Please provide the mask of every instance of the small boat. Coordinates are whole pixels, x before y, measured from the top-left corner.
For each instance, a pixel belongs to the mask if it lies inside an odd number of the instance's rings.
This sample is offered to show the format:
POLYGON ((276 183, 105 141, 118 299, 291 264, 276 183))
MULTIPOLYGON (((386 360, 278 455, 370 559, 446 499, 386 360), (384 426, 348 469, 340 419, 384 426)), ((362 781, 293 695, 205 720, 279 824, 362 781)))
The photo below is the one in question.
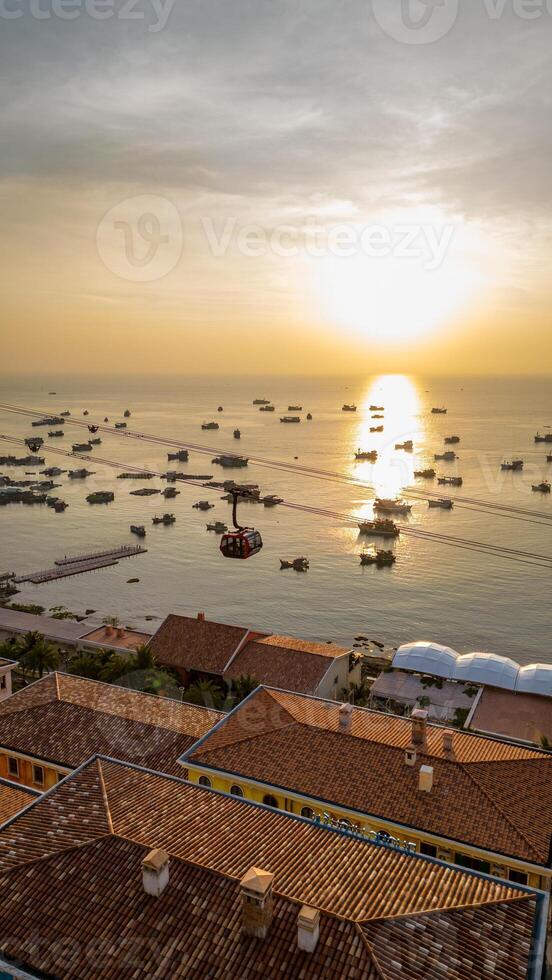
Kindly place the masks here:
POLYGON ((119 422, 115 423, 115 428, 118 429, 126 429, 127 427, 127 423, 123 422, 119 422))
POLYGON ((90 451, 92 447, 90 442, 85 443, 77 443, 72 446, 72 452, 82 453, 90 451))
POLYGON ((302 406, 300 405, 289 405, 288 407, 288 411, 291 412, 298 411, 302 411, 302 406))
POLYGON ((242 468, 248 466, 248 458, 236 455, 229 454, 225 454, 212 459, 212 464, 220 465, 224 468, 242 468))
POLYGON ((439 498, 437 499, 432 499, 428 500, 428 504, 430 508, 437 508, 449 510, 452 510, 453 506, 453 500, 449 498, 439 498))
POLYGON ((102 441, 100 437, 96 437, 89 440, 91 446, 100 445, 102 441))
POLYGON ((160 490, 154 488, 148 487, 132 491, 129 491, 130 495, 141 496, 150 496, 155 495, 160 493, 160 490))
POLYGON ((124 418, 128 418, 132 415, 131 414, 130 410, 126 409, 123 414, 124 418))
POLYGON ((515 460, 502 462, 501 466, 501 470, 506 471, 519 471, 523 470, 524 462, 525 461, 518 459, 515 460))
POLYGON ((283 498, 273 494, 263 497, 263 503, 265 507, 270 507, 275 506, 283 502, 283 498))
POLYGON ((219 424, 215 422, 209 422, 205 423, 205 422, 201 425, 202 430, 218 430, 219 428, 219 424))
POLYGON ((453 436, 447 436, 444 440, 445 444, 456 444, 460 443, 460 437, 455 435, 451 435, 453 436))
POLYGON ((437 461, 441 460, 442 461, 453 461, 458 458, 457 454, 453 451, 447 451, 442 454, 435 454, 433 458, 437 461))
POLYGON ((218 406, 217 411, 219 412, 223 412, 223 410, 224 410, 222 406, 218 406))
POLYGON ((215 505, 205 500, 201 500, 192 505, 194 509, 198 509, 204 511, 211 509, 213 509, 215 505))
POLYGON ((155 515, 152 519, 152 523, 155 525, 161 525, 159 524, 168 525, 176 523, 176 518, 174 514, 166 513, 160 517, 155 515))
POLYGON ((235 429, 233 432, 233 437, 236 439, 240 439, 241 437, 241 432, 239 429, 235 429))
POLYGON ((253 405, 266 405, 270 404, 270 400, 261 398, 256 398, 258 399, 253 400, 253 405))
POLYGON ((551 491, 551 485, 549 481, 545 480, 540 483, 541 484, 532 485, 532 491, 537 492, 549 494, 551 491))
POLYGON ((375 462, 378 457, 378 452, 374 450, 370 451, 363 451, 359 449, 355 453, 355 459, 358 461, 366 461, 375 462))
POLYGON ((306 419, 310 421, 313 417, 311 413, 310 412, 306 414, 306 419))
POLYGON ((305 557, 299 557, 293 560, 284 560, 280 559, 280 566, 281 570, 294 568, 293 569, 300 572, 306 572, 309 567, 309 560, 305 557))
POLYGON ((58 499, 53 503, 53 508, 56 513, 64 512, 69 505, 65 501, 58 499))
POLYGON ((383 425, 379 425, 379 426, 370 427, 370 431, 371 433, 382 432, 384 431, 384 427, 383 425))
POLYGON ((402 443, 395 443, 395 450, 403 450, 409 452, 413 452, 413 444, 412 440, 408 440, 402 443))
POLYGON ((342 407, 342 411, 345 412, 356 412, 357 410, 357 406, 353 404, 344 404, 342 407))
POLYGON ((374 564, 379 567, 390 566, 396 562, 396 556, 392 551, 378 550, 375 552, 362 552, 360 556, 360 565, 370 565, 374 564))
POLYGON ((447 408, 441 407, 433 407, 431 411, 433 415, 434 414, 447 414, 447 408))
POLYGON ((62 417, 69 417, 71 414, 72 413, 68 410, 61 412, 60 415, 62 417))
POLYGON ((383 537, 399 537, 400 533, 400 529, 392 520, 379 519, 381 520, 368 520, 358 523, 359 533, 383 537))
POLYGON ((87 502, 91 504, 106 504, 110 502, 114 501, 115 497, 114 493, 110 491, 97 491, 90 494, 86 497, 87 502))
POLYGON ((372 412, 383 412, 384 410, 384 406, 370 405, 369 410, 372 412))
POLYGON ((276 407, 270 404, 265 404, 267 405, 262 405, 259 409, 259 411, 264 412, 274 412, 276 407))
POLYGON ((168 452, 168 461, 177 461, 184 462, 188 461, 189 453, 187 449, 180 449, 175 452, 168 452))
POLYGON ((130 525, 130 531, 136 535, 140 537, 146 537, 146 531, 144 526, 130 525))
POLYGON ((50 391, 48 394, 51 396, 53 396, 57 394, 58 393, 54 391, 50 391))
POLYGON ((438 483, 441 485, 447 485, 459 487, 463 486, 463 478, 459 476, 445 476, 443 477, 438 477, 438 483))
POLYGON ((418 470, 414 471, 414 477, 428 479, 434 479, 436 475, 436 472, 434 468, 425 468, 427 469, 418 470))
POLYGON ((209 531, 213 531, 218 534, 222 534, 228 532, 228 526, 224 522, 220 521, 214 521, 216 522, 206 524, 206 529, 209 531))
POLYGON ((96 474, 84 468, 79 470, 69 470, 68 475, 69 479, 83 479, 87 477, 96 474))
POLYGON ((41 471, 41 475, 49 477, 56 477, 61 475, 67 471, 55 466, 54 467, 50 467, 41 471))
POLYGON ((51 438, 59 438, 64 436, 64 431, 62 430, 54 430, 56 431, 52 431, 48 432, 48 437, 51 438))
POLYGON ((109 418, 107 417, 104 418, 104 423, 105 423, 109 422, 109 418))
POLYGON ((384 511, 391 513, 407 514, 411 512, 412 506, 404 500, 383 498, 376 498, 374 505, 374 509, 384 511))
POLYGON ((175 498, 181 492, 173 486, 168 486, 162 491, 162 495, 167 499, 175 498))
POLYGON ((552 433, 547 433, 543 435, 537 433, 534 439, 535 443, 552 443, 552 433))
POLYGON ((83 416, 87 416, 89 415, 89 411, 88 410, 84 410, 83 412, 83 416))
POLYGON ((280 422, 288 424, 293 423, 300 423, 301 420, 299 416, 285 416, 280 418, 280 422))

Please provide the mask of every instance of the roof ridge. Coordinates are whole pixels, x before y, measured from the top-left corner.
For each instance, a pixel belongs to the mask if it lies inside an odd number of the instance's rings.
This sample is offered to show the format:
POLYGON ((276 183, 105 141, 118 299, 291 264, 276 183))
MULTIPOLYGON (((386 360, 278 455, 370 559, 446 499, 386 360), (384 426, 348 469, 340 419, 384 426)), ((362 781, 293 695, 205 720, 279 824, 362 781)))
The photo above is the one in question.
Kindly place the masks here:
POLYGON ((60 696, 59 681, 58 672, 54 670, 54 675, 56 694, 57 699, 60 700, 60 696))
POLYGON ((100 784, 101 791, 106 810, 106 816, 110 833, 113 834, 114 830, 108 795, 103 772, 102 764, 102 760, 98 757, 97 762, 100 784))
POLYGON ((376 970, 380 980, 389 980, 388 975, 384 972, 372 945, 364 934, 361 924, 356 920, 354 923, 355 930, 360 938, 376 970))
MULTIPOLYGON (((503 809, 500 803, 497 802, 480 782, 469 770, 469 765, 462 763, 457 763, 460 767, 478 788, 501 816, 524 842, 528 847, 534 858, 538 864, 542 864, 542 857, 537 851, 534 844, 528 838, 523 831, 520 830, 503 809)), ((523 760, 527 762, 533 760, 523 760)))
POLYGON ((384 921, 397 921, 431 915, 446 914, 463 911, 475 908, 480 908, 504 904, 510 904, 534 899, 535 895, 516 888, 515 884, 505 880, 500 882, 502 886, 516 892, 516 894, 509 896, 491 898, 466 902, 449 906, 441 906, 418 911, 405 912, 398 914, 379 915, 371 919, 363 919, 357 920, 357 924, 361 926, 384 921))
MULTIPOLYGON (((261 731, 253 732, 225 743, 217 745, 209 749, 200 748, 201 753, 207 755, 211 752, 215 752, 230 746, 237 745, 258 737, 267 735, 294 727, 301 724, 294 719, 289 723, 261 731)), ((193 751, 187 759, 193 761, 193 751)))
POLYGON ((114 836, 111 832, 99 834, 95 837, 89 839, 66 847, 62 847, 45 854, 26 860, 19 861, 7 867, 0 867, 0 880, 5 876, 20 869, 34 865, 48 862, 62 854, 86 848, 96 843, 97 841, 114 836))

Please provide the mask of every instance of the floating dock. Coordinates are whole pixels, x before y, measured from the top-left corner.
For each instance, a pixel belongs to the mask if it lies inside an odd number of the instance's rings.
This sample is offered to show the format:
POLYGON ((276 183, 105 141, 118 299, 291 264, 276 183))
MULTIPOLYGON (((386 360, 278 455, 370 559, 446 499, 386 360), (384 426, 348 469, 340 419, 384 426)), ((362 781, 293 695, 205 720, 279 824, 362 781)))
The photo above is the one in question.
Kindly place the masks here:
POLYGON ((128 558, 145 552, 148 550, 140 546, 122 546, 118 548, 92 554, 81 555, 57 560, 53 568, 33 572, 17 577, 15 583, 20 584, 29 582, 33 584, 42 584, 48 582, 114 565, 122 558, 128 558))

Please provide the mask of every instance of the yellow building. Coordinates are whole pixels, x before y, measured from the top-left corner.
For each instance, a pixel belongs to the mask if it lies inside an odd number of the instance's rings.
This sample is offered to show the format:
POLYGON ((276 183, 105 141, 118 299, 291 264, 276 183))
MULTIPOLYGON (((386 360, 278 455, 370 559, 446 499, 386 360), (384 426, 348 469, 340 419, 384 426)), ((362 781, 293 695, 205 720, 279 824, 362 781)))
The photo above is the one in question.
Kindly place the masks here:
POLYGON ((408 850, 516 882, 550 890, 549 852, 552 827, 552 756, 546 752, 427 723, 427 713, 418 709, 407 719, 269 688, 259 688, 181 758, 191 781, 379 841, 394 841, 408 850))

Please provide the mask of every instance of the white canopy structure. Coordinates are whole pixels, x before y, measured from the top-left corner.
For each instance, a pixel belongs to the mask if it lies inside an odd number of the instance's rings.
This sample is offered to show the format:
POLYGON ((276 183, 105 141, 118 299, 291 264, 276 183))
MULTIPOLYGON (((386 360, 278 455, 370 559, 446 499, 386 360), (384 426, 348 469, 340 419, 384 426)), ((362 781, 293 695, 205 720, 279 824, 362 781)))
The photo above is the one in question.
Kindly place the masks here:
POLYGON ((492 653, 476 652, 461 655, 449 647, 427 641, 419 641, 402 645, 395 654, 392 663, 392 668, 426 674, 457 682, 491 686, 515 692, 552 697, 552 664, 533 664, 522 667, 515 661, 492 653))

